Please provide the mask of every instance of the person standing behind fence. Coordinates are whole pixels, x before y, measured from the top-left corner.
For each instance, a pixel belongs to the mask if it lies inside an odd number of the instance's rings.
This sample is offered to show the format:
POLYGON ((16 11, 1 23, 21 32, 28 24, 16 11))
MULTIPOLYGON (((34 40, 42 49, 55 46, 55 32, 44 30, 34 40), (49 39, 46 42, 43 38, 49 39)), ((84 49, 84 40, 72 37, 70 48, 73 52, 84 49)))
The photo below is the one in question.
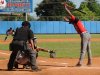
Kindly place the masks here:
POLYGON ((6 32, 6 36, 4 40, 5 42, 10 34, 11 35, 13 36, 15 32, 12 28, 11 26, 6 32))
POLYGON ((73 24, 74 27, 78 33, 79 35, 80 33, 81 41, 81 46, 80 57, 78 63, 77 62, 76 66, 82 66, 83 59, 86 53, 86 50, 88 55, 88 60, 87 65, 91 65, 92 63, 92 58, 91 54, 90 41, 91 37, 89 33, 85 28, 81 21, 73 15, 72 14, 69 10, 66 3, 65 2, 64 6, 69 16, 70 17, 65 16, 67 17, 63 17, 65 18, 63 19, 71 24, 73 24))

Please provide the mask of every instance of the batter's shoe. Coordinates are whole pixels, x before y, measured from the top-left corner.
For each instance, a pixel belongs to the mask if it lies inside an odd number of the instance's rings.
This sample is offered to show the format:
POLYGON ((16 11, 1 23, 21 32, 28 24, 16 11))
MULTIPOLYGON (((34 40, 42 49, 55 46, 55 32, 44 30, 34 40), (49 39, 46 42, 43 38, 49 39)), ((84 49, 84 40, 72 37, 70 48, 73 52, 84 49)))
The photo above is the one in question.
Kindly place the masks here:
POLYGON ((81 67, 83 65, 79 63, 75 65, 77 66, 75 67, 81 67))
POLYGON ((87 66, 91 66, 92 64, 90 61, 88 64, 87 62, 87 66))

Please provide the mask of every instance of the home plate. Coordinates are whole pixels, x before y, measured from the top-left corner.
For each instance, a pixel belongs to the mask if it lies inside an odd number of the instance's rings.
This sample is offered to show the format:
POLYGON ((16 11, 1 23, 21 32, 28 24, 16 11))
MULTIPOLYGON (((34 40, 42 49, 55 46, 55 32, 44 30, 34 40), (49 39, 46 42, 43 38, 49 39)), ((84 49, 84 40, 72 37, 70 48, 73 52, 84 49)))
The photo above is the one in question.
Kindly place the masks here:
POLYGON ((65 65, 69 63, 59 63, 65 65))
POLYGON ((69 63, 64 63, 54 62, 55 64, 59 64, 64 66, 68 64, 69 63))
POLYGON ((46 61, 40 60, 39 62, 48 62, 46 61))

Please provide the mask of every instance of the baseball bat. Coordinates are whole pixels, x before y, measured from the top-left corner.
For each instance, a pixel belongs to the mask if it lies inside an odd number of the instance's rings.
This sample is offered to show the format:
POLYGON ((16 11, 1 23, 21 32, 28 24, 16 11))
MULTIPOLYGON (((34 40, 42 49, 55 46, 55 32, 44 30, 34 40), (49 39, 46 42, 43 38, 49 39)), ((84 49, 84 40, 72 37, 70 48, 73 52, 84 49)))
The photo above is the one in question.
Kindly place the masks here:
POLYGON ((80 12, 84 14, 85 14, 87 13, 83 11, 78 9, 73 9, 80 12))
POLYGON ((83 11, 75 8, 67 4, 67 2, 65 2, 61 4, 65 4, 63 5, 66 6, 70 9, 72 9, 80 12, 84 14, 85 14, 87 13, 83 11))

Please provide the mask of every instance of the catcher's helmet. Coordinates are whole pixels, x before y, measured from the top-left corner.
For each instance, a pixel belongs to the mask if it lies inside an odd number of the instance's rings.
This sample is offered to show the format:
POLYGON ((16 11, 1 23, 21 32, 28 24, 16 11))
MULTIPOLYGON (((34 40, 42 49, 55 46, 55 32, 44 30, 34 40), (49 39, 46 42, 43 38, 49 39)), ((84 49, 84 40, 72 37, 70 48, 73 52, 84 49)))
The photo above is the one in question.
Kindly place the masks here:
POLYGON ((38 37, 34 36, 33 41, 36 45, 37 42, 37 38, 38 37))
POLYGON ((33 39, 37 39, 37 37, 35 35, 33 39))

